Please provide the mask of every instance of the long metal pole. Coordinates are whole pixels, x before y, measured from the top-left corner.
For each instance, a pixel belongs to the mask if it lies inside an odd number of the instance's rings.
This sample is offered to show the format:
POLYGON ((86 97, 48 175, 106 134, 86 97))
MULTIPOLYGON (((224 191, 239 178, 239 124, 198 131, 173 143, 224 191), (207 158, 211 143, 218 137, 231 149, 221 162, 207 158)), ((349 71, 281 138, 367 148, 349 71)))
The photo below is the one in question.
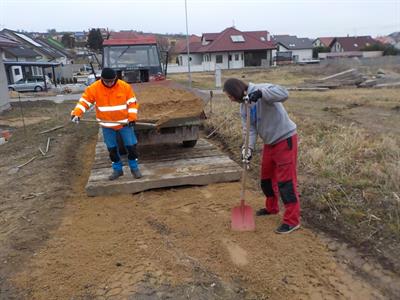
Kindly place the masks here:
POLYGON ((187 6, 187 0, 185 0, 185 7, 186 25, 186 43, 187 51, 188 67, 188 71, 189 87, 192 88, 192 82, 190 66, 190 57, 189 42, 189 38, 188 23, 187 6))
POLYGON ((27 134, 25 122, 23 110, 22 104, 20 96, 20 94, 18 91, 18 96, 20 108, 21 117, 23 125, 25 140, 27 139, 27 134))

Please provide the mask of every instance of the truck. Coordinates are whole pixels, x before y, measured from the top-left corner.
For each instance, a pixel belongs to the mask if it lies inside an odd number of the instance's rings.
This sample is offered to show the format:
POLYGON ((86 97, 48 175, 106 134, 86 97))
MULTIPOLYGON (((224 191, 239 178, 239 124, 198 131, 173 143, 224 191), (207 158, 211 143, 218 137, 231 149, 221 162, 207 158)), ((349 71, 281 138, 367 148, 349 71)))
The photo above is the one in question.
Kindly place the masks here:
MULTIPOLYGON (((117 73, 118 78, 123 80, 131 84, 135 91, 144 89, 148 86, 152 86, 158 85, 165 87, 177 88, 177 85, 166 79, 166 73, 168 54, 165 57, 165 64, 161 63, 161 52, 157 44, 155 36, 134 34, 134 38, 111 38, 103 41, 103 50, 102 67, 113 68, 117 73)), ((136 133, 139 141, 141 145, 169 143, 180 143, 185 147, 194 147, 199 137, 199 127, 201 122, 200 115, 196 117, 183 117, 170 119, 166 122, 160 124, 157 129, 145 127, 137 126, 136 133)))
MULTIPOLYGON (((103 41, 103 67, 109 67, 116 70, 119 78, 131 84, 136 92, 139 104, 139 121, 145 124, 158 124, 156 128, 141 125, 138 121, 135 130, 138 140, 138 147, 140 166, 143 176, 140 180, 127 175, 118 180, 109 181, 107 175, 109 173, 108 152, 99 135, 93 167, 85 189, 89 196, 110 195, 125 193, 136 193, 150 189, 189 185, 203 185, 211 183, 233 181, 240 180, 240 167, 234 162, 216 146, 204 139, 199 139, 199 130, 205 102, 200 95, 191 90, 172 82, 166 78, 166 73, 161 62, 161 56, 155 38, 147 36, 143 37, 138 36, 133 39, 117 38, 103 41)), ((121 137, 118 144, 121 155, 125 152, 121 137)), ((129 174, 125 156, 123 154, 125 173, 129 174)))

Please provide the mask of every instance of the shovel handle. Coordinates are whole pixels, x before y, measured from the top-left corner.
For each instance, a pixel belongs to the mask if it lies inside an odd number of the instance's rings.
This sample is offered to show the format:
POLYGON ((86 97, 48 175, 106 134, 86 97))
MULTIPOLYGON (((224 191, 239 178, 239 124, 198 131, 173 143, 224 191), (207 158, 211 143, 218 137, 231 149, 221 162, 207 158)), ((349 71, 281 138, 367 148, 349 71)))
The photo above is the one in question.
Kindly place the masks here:
MULTIPOLYGON (((246 113, 246 125, 245 138, 245 142, 244 147, 245 145, 245 153, 247 153, 249 146, 249 142, 250 122, 250 104, 248 96, 246 95, 243 99, 244 101, 246 113)), ((244 205, 245 193, 245 189, 247 173, 248 164, 244 161, 243 164, 242 178, 241 193, 242 205, 244 205)))
MULTIPOLYGON (((157 124, 153 123, 137 122, 135 123, 140 126, 144 126, 154 128, 158 127, 157 126, 157 124)), ((93 123, 99 123, 99 121, 95 120, 85 119, 81 119, 80 122, 93 123)), ((129 124, 127 122, 109 121, 107 122, 112 123, 113 123, 121 125, 125 125, 129 124)))

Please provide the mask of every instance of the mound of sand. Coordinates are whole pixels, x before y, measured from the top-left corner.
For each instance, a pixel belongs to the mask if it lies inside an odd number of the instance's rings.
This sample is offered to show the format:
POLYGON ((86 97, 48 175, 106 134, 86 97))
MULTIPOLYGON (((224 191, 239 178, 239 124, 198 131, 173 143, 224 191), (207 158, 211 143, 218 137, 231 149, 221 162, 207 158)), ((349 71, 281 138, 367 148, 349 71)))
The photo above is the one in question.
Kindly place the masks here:
POLYGON ((139 119, 142 121, 147 121, 151 122, 169 119, 192 117, 199 117, 203 110, 204 104, 203 100, 191 92, 181 89, 158 85, 151 86, 151 84, 135 89, 140 107, 139 110, 139 119))

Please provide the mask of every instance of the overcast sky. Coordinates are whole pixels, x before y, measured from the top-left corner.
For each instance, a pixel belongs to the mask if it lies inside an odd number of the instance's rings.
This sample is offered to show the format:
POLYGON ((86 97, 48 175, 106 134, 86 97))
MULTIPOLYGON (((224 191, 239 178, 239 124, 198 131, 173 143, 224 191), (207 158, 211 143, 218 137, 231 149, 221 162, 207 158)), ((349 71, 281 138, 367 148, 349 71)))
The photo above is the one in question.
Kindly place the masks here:
MULTIPOLYGON (((273 34, 292 34, 301 37, 309 37, 357 35, 385 35, 395 31, 400 31, 400 0, 262 0, 187 0, 189 33, 200 35, 205 32, 218 32, 233 25, 240 30, 267 30, 273 34)), ((186 33, 185 12, 185 0, 179 0, 38 0, 0 0, 0 28, 7 28, 15 30, 39 31, 43 32, 50 28, 54 28, 60 31, 81 31, 99 27, 117 30, 129 29, 157 33, 186 33)))

